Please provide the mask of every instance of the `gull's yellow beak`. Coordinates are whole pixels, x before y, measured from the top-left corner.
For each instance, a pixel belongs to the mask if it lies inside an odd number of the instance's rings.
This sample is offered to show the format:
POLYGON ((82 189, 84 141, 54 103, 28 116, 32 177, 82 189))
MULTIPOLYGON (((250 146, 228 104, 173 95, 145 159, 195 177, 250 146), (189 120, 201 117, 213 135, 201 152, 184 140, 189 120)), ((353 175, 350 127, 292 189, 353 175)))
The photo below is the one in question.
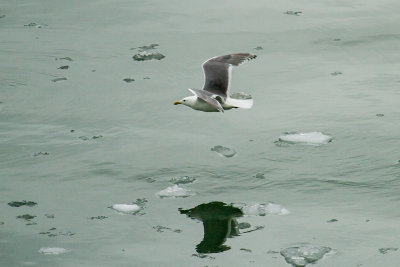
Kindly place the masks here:
POLYGON ((180 101, 176 101, 175 100, 174 105, 182 104, 182 102, 180 101))

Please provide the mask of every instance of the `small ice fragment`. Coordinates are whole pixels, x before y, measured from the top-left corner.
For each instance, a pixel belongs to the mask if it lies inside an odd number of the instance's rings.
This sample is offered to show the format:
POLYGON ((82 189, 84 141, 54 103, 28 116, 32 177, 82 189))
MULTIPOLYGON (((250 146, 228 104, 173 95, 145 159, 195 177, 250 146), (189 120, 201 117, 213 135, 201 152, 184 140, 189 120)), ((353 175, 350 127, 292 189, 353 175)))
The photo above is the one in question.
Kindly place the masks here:
POLYGON ((253 49, 257 50, 263 50, 263 47, 259 46, 258 46, 253 49))
POLYGON ((257 173, 255 176, 255 178, 261 179, 265 179, 265 175, 262 173, 257 173))
POLYGON ((92 216, 94 217, 90 217, 89 219, 94 220, 103 220, 109 217, 105 216, 92 216))
POLYGON ((333 138, 320 132, 310 132, 306 133, 286 133, 280 136, 279 137, 279 141, 283 142, 292 143, 301 143, 317 145, 322 144, 326 144, 332 141, 333 138))
POLYGON ((162 54, 158 52, 152 53, 150 53, 146 51, 142 51, 137 54, 134 55, 133 58, 136 61, 143 61, 156 59, 154 60, 160 60, 166 57, 162 54))
POLYGON ((55 247, 46 247, 39 249, 39 251, 38 252, 45 255, 57 255, 66 253, 70 251, 70 249, 61 248, 55 247))
POLYGON ((385 254, 389 252, 394 252, 398 250, 398 248, 381 248, 378 250, 381 254, 385 254))
POLYGON ((186 197, 193 196, 195 193, 191 190, 180 187, 179 186, 175 184, 175 185, 166 188, 166 189, 159 191, 156 195, 161 198, 169 198, 186 197))
POLYGON ((310 263, 314 263, 321 259, 322 258, 333 249, 326 247, 320 247, 308 245, 303 245, 305 246, 291 247, 284 249, 280 252, 281 254, 285 259, 287 263, 291 264, 296 267, 301 267, 305 266, 310 263))
POLYGON ((380 113, 376 114, 377 117, 384 117, 384 114, 380 113))
POLYGON ((242 92, 238 92, 240 93, 235 93, 230 95, 231 98, 238 99, 243 99, 247 100, 248 99, 252 99, 252 96, 249 94, 242 92))
POLYGON ((303 13, 300 11, 287 11, 285 12, 284 13, 284 14, 291 15, 299 16, 299 15, 303 13))
POLYGON ((50 80, 53 82, 57 82, 67 80, 67 78, 65 77, 61 77, 63 78, 57 78, 50 80))
POLYGON ((217 153, 222 156, 227 157, 233 157, 236 153, 237 152, 233 149, 219 145, 212 147, 211 150, 217 153))
POLYGON ((26 24, 23 26, 32 27, 39 25, 38 24, 34 22, 30 22, 32 23, 26 24))
POLYGON ((171 183, 179 185, 177 184, 185 184, 194 182, 196 179, 194 177, 184 176, 178 176, 180 177, 175 177, 170 180, 171 183))
POLYGON ((126 82, 128 83, 130 83, 136 80, 132 78, 126 78, 122 80, 126 82))
POLYGON ((339 71, 334 71, 336 72, 332 72, 331 75, 333 76, 337 76, 343 74, 343 73, 339 71))
POLYGON ((68 57, 63 57, 61 58, 56 58, 56 60, 62 60, 73 61, 72 58, 68 57))
POLYGON ((259 216, 272 215, 286 215, 290 213, 289 210, 278 204, 270 203, 254 203, 256 204, 245 205, 241 207, 243 214, 248 215, 255 215, 259 216))
POLYGON ((140 211, 141 207, 136 204, 114 204, 113 206, 112 204, 112 209, 113 209, 120 212, 125 213, 135 213, 139 211, 140 211))
POLYGON ((27 206, 32 207, 37 205, 37 203, 33 201, 29 201, 23 200, 21 201, 12 201, 8 203, 9 206, 14 207, 18 207, 26 205, 27 206))
POLYGON ((36 217, 38 216, 27 214, 23 214, 25 215, 20 215, 15 218, 22 219, 26 219, 24 220, 29 221, 35 218, 36 217))
POLYGON ((47 152, 38 152, 34 154, 34 158, 35 157, 43 155, 45 156, 50 154, 47 152))
POLYGON ((69 66, 68 65, 65 65, 61 66, 57 69, 63 69, 61 70, 69 69, 69 66))
POLYGON ((149 45, 145 45, 140 47, 134 48, 129 49, 132 50, 138 49, 140 51, 144 51, 156 49, 159 45, 160 44, 151 44, 149 45))

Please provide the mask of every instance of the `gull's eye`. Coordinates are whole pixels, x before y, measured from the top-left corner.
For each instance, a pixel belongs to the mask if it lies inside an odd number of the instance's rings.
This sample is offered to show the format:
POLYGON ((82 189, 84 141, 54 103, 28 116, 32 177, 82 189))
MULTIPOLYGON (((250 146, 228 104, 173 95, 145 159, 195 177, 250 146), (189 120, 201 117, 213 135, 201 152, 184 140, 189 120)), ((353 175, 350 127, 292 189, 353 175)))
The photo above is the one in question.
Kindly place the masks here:
POLYGON ((186 102, 186 100, 183 100, 183 102, 186 102))

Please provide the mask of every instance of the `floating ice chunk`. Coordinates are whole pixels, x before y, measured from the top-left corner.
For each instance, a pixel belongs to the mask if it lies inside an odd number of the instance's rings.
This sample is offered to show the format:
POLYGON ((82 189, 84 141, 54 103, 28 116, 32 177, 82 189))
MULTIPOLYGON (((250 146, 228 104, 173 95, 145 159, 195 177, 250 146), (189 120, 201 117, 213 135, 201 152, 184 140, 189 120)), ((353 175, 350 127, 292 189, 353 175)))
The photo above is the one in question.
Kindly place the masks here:
POLYGON ((159 191, 156 195, 161 198, 168 198, 187 197, 195 195, 195 194, 192 190, 183 188, 175 184, 175 185, 166 188, 166 189, 159 191))
POLYGON ((37 202, 31 201, 24 200, 20 201, 12 201, 8 203, 9 206, 14 207, 18 207, 26 205, 27 206, 32 207, 37 205, 37 202))
POLYGON ((308 245, 303 245, 305 246, 300 246, 283 249, 280 253, 285 259, 287 263, 291 264, 296 267, 301 267, 305 266, 310 263, 314 263, 324 257, 327 253, 331 252, 332 249, 328 247, 320 247, 308 245))
POLYGON ((212 147, 211 150, 212 151, 213 151, 224 157, 233 157, 236 153, 237 152, 233 149, 219 145, 212 147))
POLYGON ((136 61, 141 61, 150 60, 157 59, 155 60, 160 60, 166 57, 162 54, 158 52, 152 53, 146 51, 142 51, 137 54, 134 55, 133 58, 136 61))
POLYGON ((254 203, 256 204, 245 205, 241 207, 242 211, 244 215, 256 215, 260 216, 271 215, 286 215, 290 213, 289 210, 278 204, 270 203, 254 203))
POLYGON ((119 212, 126 213, 135 213, 141 210, 141 207, 139 205, 135 204, 114 204, 113 206, 112 204, 112 209, 113 209, 119 212))
POLYGON ((283 142, 294 143, 303 143, 317 145, 321 144, 325 144, 332 141, 333 138, 320 132, 310 132, 306 133, 286 133, 280 136, 279 137, 279 141, 283 142))
POLYGON ((185 176, 181 176, 179 177, 175 177, 170 180, 171 183, 179 185, 177 184, 185 184, 194 182, 196 179, 193 177, 185 176))
POLYGON ((39 251, 38 252, 45 255, 56 255, 63 254, 71 251, 70 250, 70 249, 61 248, 55 247, 46 247, 39 249, 39 251))

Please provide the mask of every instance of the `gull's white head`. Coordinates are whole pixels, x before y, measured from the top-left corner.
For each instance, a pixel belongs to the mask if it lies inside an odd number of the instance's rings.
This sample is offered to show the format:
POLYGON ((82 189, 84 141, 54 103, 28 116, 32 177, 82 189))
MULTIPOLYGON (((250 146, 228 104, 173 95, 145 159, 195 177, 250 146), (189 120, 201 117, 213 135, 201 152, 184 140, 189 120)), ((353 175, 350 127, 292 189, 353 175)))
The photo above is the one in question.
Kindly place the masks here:
POLYGON ((194 96, 190 96, 186 97, 179 101, 175 101, 174 104, 175 105, 182 104, 187 106, 192 107, 195 105, 197 98, 197 97, 193 95, 194 96))

